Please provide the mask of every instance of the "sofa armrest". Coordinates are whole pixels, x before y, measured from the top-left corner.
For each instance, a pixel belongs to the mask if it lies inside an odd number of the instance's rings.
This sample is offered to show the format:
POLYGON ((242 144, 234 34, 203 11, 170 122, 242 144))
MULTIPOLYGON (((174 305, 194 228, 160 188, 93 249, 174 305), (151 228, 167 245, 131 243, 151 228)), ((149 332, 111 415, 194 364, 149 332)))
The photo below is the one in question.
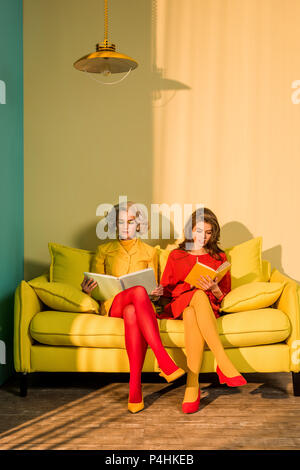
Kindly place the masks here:
POLYGON ((289 318, 291 325, 291 333, 286 343, 290 346, 291 354, 291 371, 296 372, 300 372, 300 352, 299 354, 300 346, 300 286, 296 281, 281 273, 276 269, 274 269, 271 274, 270 282, 286 282, 282 292, 274 307, 284 312, 289 318))
POLYGON ((30 348, 33 341, 30 335, 30 323, 35 314, 43 310, 43 304, 36 294, 34 290, 24 279, 16 288, 14 299, 14 365, 16 372, 30 372, 30 348))

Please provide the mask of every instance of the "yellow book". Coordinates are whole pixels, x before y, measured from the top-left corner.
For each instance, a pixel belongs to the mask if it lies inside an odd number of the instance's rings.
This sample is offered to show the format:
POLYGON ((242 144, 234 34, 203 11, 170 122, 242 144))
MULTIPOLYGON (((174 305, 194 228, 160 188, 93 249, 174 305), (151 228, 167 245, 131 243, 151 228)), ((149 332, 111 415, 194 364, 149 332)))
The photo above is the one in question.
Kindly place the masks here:
POLYGON ((198 279, 200 279, 200 276, 210 276, 212 280, 217 280, 218 283, 230 269, 231 265, 227 260, 215 270, 208 266, 197 261, 185 279, 185 281, 191 285, 199 288, 198 279))

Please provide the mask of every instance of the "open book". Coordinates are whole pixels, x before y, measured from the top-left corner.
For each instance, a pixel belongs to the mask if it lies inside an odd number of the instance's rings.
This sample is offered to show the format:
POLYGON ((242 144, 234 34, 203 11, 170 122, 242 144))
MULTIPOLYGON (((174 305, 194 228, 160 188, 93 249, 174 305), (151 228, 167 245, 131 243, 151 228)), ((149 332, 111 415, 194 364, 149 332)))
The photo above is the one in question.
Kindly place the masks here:
POLYGON ((217 280, 218 283, 230 269, 231 265, 227 260, 215 270, 208 266, 197 261, 185 279, 185 283, 186 282, 193 286, 200 288, 197 280, 200 279, 200 276, 210 276, 212 280, 217 280))
POLYGON ((104 301, 112 297, 122 291, 130 287, 140 285, 146 288, 148 295, 157 287, 157 285, 153 268, 148 268, 118 277, 98 273, 84 272, 85 277, 94 279, 99 286, 92 290, 91 294, 94 299, 100 301, 104 301))

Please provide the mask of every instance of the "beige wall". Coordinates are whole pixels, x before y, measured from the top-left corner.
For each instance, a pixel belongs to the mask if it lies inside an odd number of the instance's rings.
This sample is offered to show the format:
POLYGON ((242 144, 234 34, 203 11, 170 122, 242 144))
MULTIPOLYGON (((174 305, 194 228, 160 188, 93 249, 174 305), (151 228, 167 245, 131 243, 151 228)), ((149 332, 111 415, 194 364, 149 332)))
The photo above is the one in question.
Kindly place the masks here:
POLYGON ((98 219, 96 209, 101 202, 116 203, 120 194, 149 206, 153 203, 202 203, 217 214, 221 227, 221 246, 228 247, 259 235, 263 237, 263 257, 291 277, 299 281, 298 256, 294 252, 298 244, 299 224, 298 220, 300 159, 299 104, 292 103, 292 83, 300 78, 299 57, 299 32, 300 0, 156 0, 109 0, 110 35, 118 50, 135 58, 141 64, 127 79, 117 86, 102 86, 73 68, 73 61, 95 49, 95 44, 103 40, 103 2, 99 0, 24 0, 25 206, 25 279, 29 279, 47 268, 50 261, 47 244, 51 241, 81 248, 94 249, 98 243, 95 230, 98 219))

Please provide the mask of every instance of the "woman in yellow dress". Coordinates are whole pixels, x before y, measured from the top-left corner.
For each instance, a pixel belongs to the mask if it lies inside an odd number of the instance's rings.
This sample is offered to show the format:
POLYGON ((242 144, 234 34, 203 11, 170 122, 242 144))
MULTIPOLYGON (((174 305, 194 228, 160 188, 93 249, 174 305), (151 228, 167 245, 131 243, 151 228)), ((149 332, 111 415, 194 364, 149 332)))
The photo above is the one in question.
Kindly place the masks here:
MULTIPOLYGON (((150 298, 156 301, 162 293, 162 287, 158 287, 152 291, 150 297, 143 286, 135 286, 126 289, 113 297, 100 304, 101 314, 116 317, 123 318, 125 330, 125 343, 129 361, 130 371, 128 410, 134 413, 141 411, 144 407, 141 383, 141 373, 148 345, 151 347, 158 361, 162 376, 169 382, 173 381, 183 375, 185 371, 177 366, 167 353, 161 341, 156 315, 155 307, 150 298)), ((136 219, 140 212, 133 214, 134 202, 128 202, 126 206, 116 205, 111 213, 115 214, 117 225, 117 239, 98 246, 91 267, 92 272, 117 276, 152 267, 157 281, 158 281, 158 257, 157 250, 136 237, 141 225, 136 219)), ((97 284, 93 279, 89 280, 85 277, 81 285, 83 291, 90 295, 97 284)))

